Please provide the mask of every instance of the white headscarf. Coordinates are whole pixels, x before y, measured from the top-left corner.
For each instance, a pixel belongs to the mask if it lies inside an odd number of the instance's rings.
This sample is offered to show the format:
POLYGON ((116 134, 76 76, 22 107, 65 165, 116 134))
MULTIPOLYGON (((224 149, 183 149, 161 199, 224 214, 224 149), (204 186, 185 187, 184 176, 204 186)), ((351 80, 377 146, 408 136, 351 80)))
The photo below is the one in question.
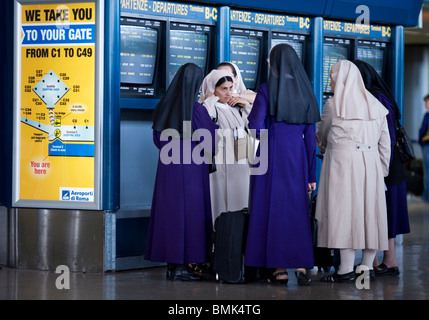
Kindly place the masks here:
POLYGON ((206 99, 206 95, 210 93, 214 93, 216 84, 219 80, 220 79, 226 76, 231 76, 231 75, 228 71, 224 70, 220 70, 214 69, 205 77, 201 86, 201 93, 198 103, 203 103, 206 99))
POLYGON ((332 74, 331 76, 335 86, 333 99, 336 116, 345 119, 350 119, 373 120, 386 116, 388 113, 387 109, 366 89, 359 70, 355 64, 347 60, 340 60, 331 67, 332 74))
POLYGON ((235 87, 238 93, 242 93, 246 91, 247 90, 245 85, 242 79, 241 71, 239 70, 238 66, 234 63, 230 62, 231 66, 232 64, 235 70, 237 75, 237 83, 235 87))

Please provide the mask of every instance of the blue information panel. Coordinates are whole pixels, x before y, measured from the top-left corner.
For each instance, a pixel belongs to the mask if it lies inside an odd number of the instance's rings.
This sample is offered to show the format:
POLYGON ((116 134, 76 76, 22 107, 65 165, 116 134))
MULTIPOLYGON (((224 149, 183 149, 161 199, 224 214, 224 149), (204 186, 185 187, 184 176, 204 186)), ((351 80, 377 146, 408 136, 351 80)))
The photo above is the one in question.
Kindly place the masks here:
POLYGON ((230 10, 230 20, 232 24, 241 24, 249 26, 249 25, 262 27, 275 28, 285 29, 297 31, 296 30, 310 32, 310 18, 306 17, 291 16, 287 15, 282 15, 267 13, 262 13, 234 10, 230 10))
POLYGON ((333 94, 329 85, 330 81, 329 73, 333 64, 342 59, 357 59, 366 61, 373 66, 382 77, 384 76, 384 71, 386 63, 386 51, 388 43, 391 41, 391 27, 387 26, 383 26, 366 24, 359 24, 348 22, 340 21, 324 20, 323 27, 325 35, 323 49, 323 92, 326 94, 333 94))
POLYGON ((183 19, 213 21, 211 22, 217 21, 217 8, 192 4, 178 3, 158 1, 142 0, 121 0, 120 5, 121 13, 142 14, 146 14, 159 16, 174 17, 183 19))
MULTIPOLYGON (((120 67, 121 79, 121 98, 142 98, 157 99, 161 98, 179 68, 185 63, 192 62, 196 64, 206 73, 208 68, 214 61, 214 27, 218 14, 217 8, 192 4, 142 0, 137 1, 129 0, 121 0, 120 4, 121 14, 121 63, 120 67)), ((126 106, 130 106, 129 100, 126 106)))
POLYGON ((325 20, 323 24, 324 32, 343 36, 363 36, 373 38, 375 38, 386 41, 390 41, 391 35, 391 27, 387 26, 374 25, 366 24, 359 24, 348 22, 339 21, 325 20))

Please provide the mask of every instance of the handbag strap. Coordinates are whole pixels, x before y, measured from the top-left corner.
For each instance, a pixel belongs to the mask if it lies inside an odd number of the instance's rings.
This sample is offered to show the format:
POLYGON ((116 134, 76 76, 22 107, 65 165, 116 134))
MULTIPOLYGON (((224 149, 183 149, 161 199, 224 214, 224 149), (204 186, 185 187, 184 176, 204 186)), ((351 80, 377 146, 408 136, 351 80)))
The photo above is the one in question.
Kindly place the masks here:
POLYGON ((216 113, 216 117, 211 119, 213 120, 212 121, 215 123, 217 123, 218 119, 218 111, 216 105, 214 105, 214 108, 216 113))
POLYGON ((396 117, 395 119, 396 129, 398 129, 402 127, 402 126, 398 119, 396 117))

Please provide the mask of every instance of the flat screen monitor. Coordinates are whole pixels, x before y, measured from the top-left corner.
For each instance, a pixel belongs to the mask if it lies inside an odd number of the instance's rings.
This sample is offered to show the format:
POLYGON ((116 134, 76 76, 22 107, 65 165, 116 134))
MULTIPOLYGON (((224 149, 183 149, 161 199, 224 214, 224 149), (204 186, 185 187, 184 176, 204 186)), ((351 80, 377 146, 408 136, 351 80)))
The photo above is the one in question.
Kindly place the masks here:
POLYGON ((262 40, 263 34, 261 31, 245 30, 235 30, 234 34, 231 35, 230 40, 230 60, 237 65, 241 73, 243 81, 247 89, 253 90, 256 89, 259 72, 262 40))
POLYGON ((155 70, 157 52, 158 32, 156 29, 139 26, 123 25, 120 27, 121 31, 121 50, 120 55, 121 71, 121 82, 125 83, 146 84, 152 84, 155 70))
POLYGON ((189 62, 195 63, 197 65, 203 70, 204 74, 206 73, 207 59, 208 61, 209 41, 211 29, 210 26, 206 26, 178 23, 171 23, 170 34, 170 58, 168 75, 170 84, 178 69, 183 65, 189 62))
POLYGON ((303 45, 305 40, 305 36, 303 35, 288 34, 284 33, 272 32, 271 48, 278 44, 284 43, 288 44, 293 47, 301 61, 303 61, 303 45))
POLYGON ((350 40, 346 39, 335 39, 325 38, 325 42, 323 48, 324 53, 323 54, 323 93, 332 93, 329 83, 330 83, 330 72, 332 65, 341 60, 350 59, 350 40))
POLYGON ((128 96, 153 96, 155 93, 155 88, 154 81, 160 53, 159 47, 160 31, 160 22, 156 21, 128 18, 121 18, 120 33, 120 70, 121 94, 128 96))
POLYGON ((385 55, 386 43, 382 42, 378 42, 362 40, 359 40, 357 50, 357 59, 364 61, 368 63, 374 67, 378 74, 382 77, 384 76, 384 65, 385 55))

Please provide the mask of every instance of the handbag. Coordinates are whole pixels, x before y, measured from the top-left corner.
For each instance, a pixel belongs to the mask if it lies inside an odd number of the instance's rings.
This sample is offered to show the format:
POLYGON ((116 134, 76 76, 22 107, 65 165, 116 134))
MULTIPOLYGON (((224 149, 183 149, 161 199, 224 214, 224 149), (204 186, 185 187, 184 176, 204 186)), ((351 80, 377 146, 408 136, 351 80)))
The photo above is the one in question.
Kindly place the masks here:
POLYGON ((247 141, 246 137, 242 138, 239 138, 234 140, 234 150, 235 160, 237 161, 248 158, 247 157, 247 141))
POLYGON ((245 129, 235 128, 233 129, 234 143, 234 152, 235 160, 237 161, 248 158, 247 142, 248 144, 247 134, 248 134, 245 129))
POLYGON ((397 150, 401 159, 402 163, 405 163, 415 158, 415 155, 413 145, 411 140, 408 136, 406 132, 404 127, 401 126, 398 120, 396 120, 397 128, 395 134, 396 134, 396 138, 395 147, 397 150))

